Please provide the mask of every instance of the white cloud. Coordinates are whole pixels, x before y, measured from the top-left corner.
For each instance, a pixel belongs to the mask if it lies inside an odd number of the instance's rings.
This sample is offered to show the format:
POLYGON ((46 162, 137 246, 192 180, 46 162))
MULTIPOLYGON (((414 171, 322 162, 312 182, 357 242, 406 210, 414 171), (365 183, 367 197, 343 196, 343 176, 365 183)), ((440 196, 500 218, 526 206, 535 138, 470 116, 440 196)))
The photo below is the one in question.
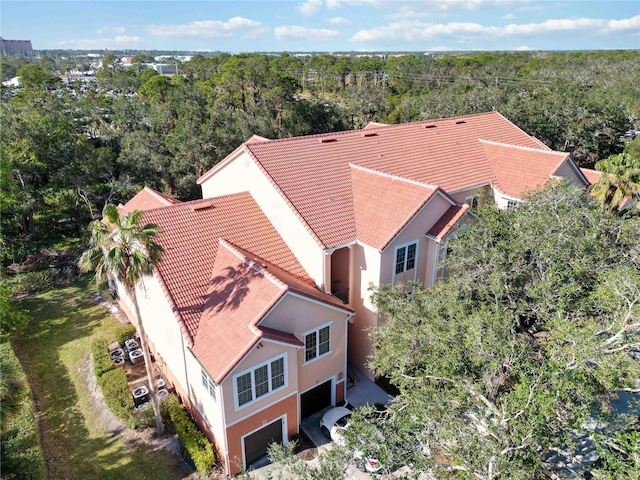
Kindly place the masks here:
POLYGON ((75 39, 58 42, 59 46, 66 48, 87 50, 104 49, 121 49, 135 47, 139 46, 144 43, 143 39, 137 36, 117 36, 113 38, 93 39, 75 39))
POLYGON ((335 30, 321 29, 316 29, 299 26, 280 26, 275 28, 274 33, 276 38, 280 39, 299 38, 316 41, 325 41, 337 39, 339 36, 339 32, 335 30))
POLYGON ((532 48, 524 45, 517 47, 513 50, 518 51, 529 51, 533 50, 532 48))
POLYGON ((252 30, 244 35, 249 35, 256 30, 264 31, 264 28, 260 22, 242 17, 233 17, 225 22, 217 20, 194 21, 187 24, 161 25, 152 25, 148 27, 148 31, 151 35, 165 37, 197 37, 206 39, 231 36, 235 30, 247 29, 252 30))
POLYGON ((327 19, 329 23, 336 24, 350 24, 352 23, 348 20, 342 17, 335 17, 333 18, 329 18, 327 19))
POLYGON ((514 14, 510 13, 507 14, 501 17, 501 19, 506 20, 512 20, 516 19, 516 16, 514 14))
POLYGON ((614 31, 626 31, 635 32, 640 29, 640 15, 624 20, 612 20, 581 18, 565 19, 551 19, 540 23, 518 24, 513 23, 502 27, 488 26, 470 22, 428 23, 417 20, 404 20, 392 22, 385 26, 358 31, 350 40, 357 42, 368 42, 402 40, 411 42, 428 40, 440 37, 448 38, 459 37, 482 39, 487 37, 498 38, 523 35, 532 36, 543 36, 556 33, 564 33, 572 31, 578 31, 604 34, 614 31))
POLYGON ((308 0, 298 5, 298 11, 303 15, 309 16, 315 14, 321 8, 323 3, 322 0, 308 0))
POLYGON ((124 27, 120 27, 104 25, 104 26, 97 29, 96 32, 98 34, 113 33, 117 34, 120 33, 124 33, 126 29, 124 27))

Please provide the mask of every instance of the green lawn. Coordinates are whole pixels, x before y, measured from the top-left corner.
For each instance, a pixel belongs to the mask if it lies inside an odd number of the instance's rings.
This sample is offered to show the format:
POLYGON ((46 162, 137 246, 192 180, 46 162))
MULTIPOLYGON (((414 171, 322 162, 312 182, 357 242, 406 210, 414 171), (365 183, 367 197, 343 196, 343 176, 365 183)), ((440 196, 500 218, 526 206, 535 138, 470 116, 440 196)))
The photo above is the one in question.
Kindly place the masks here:
POLYGON ((83 283, 69 287, 50 291, 23 302, 31 318, 27 333, 14 341, 14 349, 28 377, 40 417, 46 476, 51 479, 118 479, 176 479, 184 477, 175 458, 163 451, 152 451, 142 443, 125 446, 121 438, 108 433, 100 423, 91 394, 86 390, 81 370, 89 357, 92 338, 108 335, 120 324, 105 309, 91 300, 90 295, 96 291, 92 284, 83 283))

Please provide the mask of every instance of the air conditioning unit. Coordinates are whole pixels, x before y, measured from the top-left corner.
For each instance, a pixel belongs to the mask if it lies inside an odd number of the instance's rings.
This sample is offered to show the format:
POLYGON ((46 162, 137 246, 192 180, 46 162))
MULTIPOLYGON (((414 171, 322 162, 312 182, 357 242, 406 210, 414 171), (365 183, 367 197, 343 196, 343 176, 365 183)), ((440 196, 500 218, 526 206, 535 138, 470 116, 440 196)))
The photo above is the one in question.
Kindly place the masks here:
POLYGON ((134 339, 129 339, 125 341, 125 345, 126 349, 130 352, 139 348, 139 346, 138 342, 134 339))
POLYGON ((129 357, 131 361, 134 365, 140 363, 144 362, 143 350, 138 348, 129 352, 129 357))
POLYGON ((158 399, 162 399, 165 398, 169 396, 169 391, 163 388, 157 391, 157 395, 158 399))
POLYGON ((158 389, 163 388, 166 384, 163 378, 159 378, 157 379, 156 380, 156 386, 158 389))
POLYGON ((138 406, 149 401, 149 391, 145 384, 133 389, 132 394, 135 407, 138 406))

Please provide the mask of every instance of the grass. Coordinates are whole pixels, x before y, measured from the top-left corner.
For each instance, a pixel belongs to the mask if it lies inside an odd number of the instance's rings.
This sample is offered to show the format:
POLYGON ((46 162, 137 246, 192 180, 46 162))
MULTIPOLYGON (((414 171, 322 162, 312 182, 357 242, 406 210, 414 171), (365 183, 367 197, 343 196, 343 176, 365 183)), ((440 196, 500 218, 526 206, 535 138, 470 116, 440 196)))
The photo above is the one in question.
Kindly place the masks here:
POLYGON ((121 324, 103 307, 96 304, 90 297, 96 289, 86 281, 68 287, 50 291, 24 301, 23 306, 29 311, 30 321, 26 334, 14 340, 14 349, 27 375, 40 416, 41 440, 47 478, 58 479, 175 479, 184 477, 175 458, 165 451, 152 451, 143 443, 125 445, 121 438, 107 432, 101 422, 90 392, 86 388, 84 378, 90 354, 90 345, 94 338, 112 335, 121 324))
MULTIPOLYGON (((20 473, 18 478, 32 480, 44 480, 44 465, 34 414, 34 407, 29 392, 25 392, 25 398, 19 413, 10 420, 6 430, 2 432, 1 441, 2 452, 1 465, 2 478, 10 478, 10 473, 20 473)), ((3 364, 9 366, 14 373, 26 381, 26 375, 12 349, 9 342, 0 344, 0 356, 3 360, 3 364)))

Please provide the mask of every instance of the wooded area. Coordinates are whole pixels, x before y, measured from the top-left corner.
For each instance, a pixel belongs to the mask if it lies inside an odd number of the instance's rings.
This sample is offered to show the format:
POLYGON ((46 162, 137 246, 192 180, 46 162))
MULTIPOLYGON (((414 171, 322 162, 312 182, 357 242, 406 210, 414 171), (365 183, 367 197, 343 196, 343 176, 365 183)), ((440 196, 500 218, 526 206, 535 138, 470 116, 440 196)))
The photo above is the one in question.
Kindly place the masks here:
POLYGON ((24 259, 27 254, 59 237, 76 238, 82 235, 86 224, 100 214, 105 204, 126 201, 145 184, 185 201, 201 197, 195 180, 253 134, 276 138, 359 128, 371 121, 395 123, 496 110, 527 132, 557 151, 570 151, 579 165, 591 167, 598 161, 623 151, 623 132, 636 129, 640 111, 640 58, 635 51, 552 53, 539 52, 388 56, 305 56, 251 54, 196 56, 187 62, 173 61, 180 75, 162 76, 143 66, 149 55, 142 53, 132 58, 131 67, 124 69, 115 55, 107 55, 91 83, 68 77, 72 68, 86 68, 58 51, 38 60, 2 57, 2 80, 18 73, 24 86, 19 92, 2 91, 1 109, 3 127, 0 132, 2 259, 4 265, 24 259))

